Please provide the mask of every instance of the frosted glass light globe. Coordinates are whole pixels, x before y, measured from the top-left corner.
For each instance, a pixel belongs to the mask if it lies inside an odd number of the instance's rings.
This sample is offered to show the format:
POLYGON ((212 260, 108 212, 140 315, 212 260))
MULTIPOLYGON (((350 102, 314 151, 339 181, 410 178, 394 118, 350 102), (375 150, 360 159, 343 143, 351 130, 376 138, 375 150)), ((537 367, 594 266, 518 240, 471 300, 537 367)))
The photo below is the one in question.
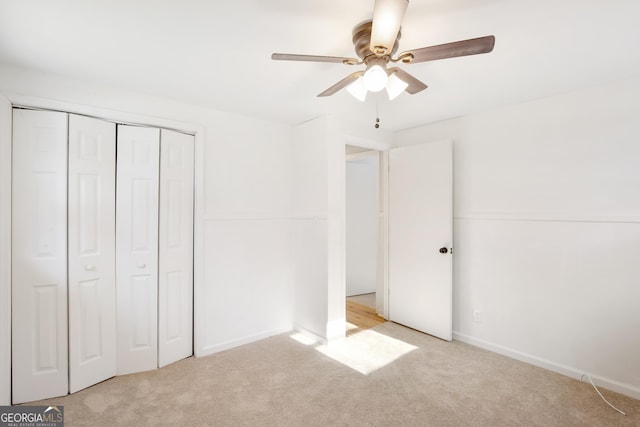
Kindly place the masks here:
POLYGON ((356 81, 347 86, 347 91, 354 97, 362 102, 366 101, 366 96, 368 92, 366 87, 364 85, 362 75, 356 81))
POLYGON ((374 92, 378 92, 385 88, 388 80, 388 76, 386 71, 379 65, 374 65, 367 69, 363 77, 363 81, 364 85, 369 91, 374 92))
POLYGON ((388 82, 386 86, 386 90, 389 98, 389 100, 393 100, 398 96, 408 87, 408 83, 402 80, 394 73, 388 77, 388 82))

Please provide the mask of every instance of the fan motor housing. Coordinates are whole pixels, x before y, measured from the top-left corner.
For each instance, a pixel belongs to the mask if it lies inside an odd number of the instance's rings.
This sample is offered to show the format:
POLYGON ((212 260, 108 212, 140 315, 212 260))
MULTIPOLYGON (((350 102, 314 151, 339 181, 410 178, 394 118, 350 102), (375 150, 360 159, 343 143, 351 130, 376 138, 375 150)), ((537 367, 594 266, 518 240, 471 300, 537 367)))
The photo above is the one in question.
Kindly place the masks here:
MULTIPOLYGON (((372 56, 379 56, 370 50, 370 45, 372 25, 372 20, 367 20, 355 26, 352 33, 353 38, 352 38, 356 54, 366 63, 368 58, 372 56)), ((400 29, 392 49, 384 55, 379 57, 387 57, 387 63, 389 58, 397 52, 401 35, 400 29)))

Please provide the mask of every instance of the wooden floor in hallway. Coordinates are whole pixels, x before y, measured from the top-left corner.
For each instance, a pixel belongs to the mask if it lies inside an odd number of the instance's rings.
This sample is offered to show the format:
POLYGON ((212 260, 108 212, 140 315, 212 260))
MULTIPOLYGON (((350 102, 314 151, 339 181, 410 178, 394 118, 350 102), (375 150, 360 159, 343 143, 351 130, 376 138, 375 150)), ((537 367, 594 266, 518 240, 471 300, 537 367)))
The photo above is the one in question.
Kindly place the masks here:
POLYGON ((386 321, 383 317, 379 316, 374 308, 347 299, 346 304, 346 310, 347 328, 346 335, 349 336, 362 331, 376 326, 386 322, 386 321))

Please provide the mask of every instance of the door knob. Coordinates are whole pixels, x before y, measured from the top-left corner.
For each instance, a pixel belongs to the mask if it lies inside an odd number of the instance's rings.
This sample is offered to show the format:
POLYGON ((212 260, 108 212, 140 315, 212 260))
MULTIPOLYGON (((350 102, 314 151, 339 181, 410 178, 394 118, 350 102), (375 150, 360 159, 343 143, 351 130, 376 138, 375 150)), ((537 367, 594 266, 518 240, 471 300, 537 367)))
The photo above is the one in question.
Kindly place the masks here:
POLYGON ((95 270, 95 266, 93 265, 85 265, 84 267, 86 271, 91 271, 95 270))
POLYGON ((146 264, 142 263, 137 264, 137 267, 140 268, 145 268, 146 266, 146 264))
POLYGON ((445 247, 443 247, 439 249, 439 252, 442 254, 446 254, 448 253, 448 249, 445 247))

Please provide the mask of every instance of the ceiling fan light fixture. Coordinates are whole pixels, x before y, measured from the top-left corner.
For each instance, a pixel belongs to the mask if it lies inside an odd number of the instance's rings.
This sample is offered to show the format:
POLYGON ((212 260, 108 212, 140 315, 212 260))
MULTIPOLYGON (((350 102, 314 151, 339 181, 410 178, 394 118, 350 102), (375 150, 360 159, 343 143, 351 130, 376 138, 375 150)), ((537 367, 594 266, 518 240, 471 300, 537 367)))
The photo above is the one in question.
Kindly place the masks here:
POLYGON ((393 100, 401 94, 408 87, 408 83, 399 78, 395 73, 389 75, 387 84, 385 88, 390 101, 393 100))
POLYGON ((370 44, 370 50, 379 57, 390 53, 394 45, 406 10, 409 2, 408 0, 375 0, 374 8, 373 23, 370 44))
POLYGON ((375 64, 367 69, 362 78, 364 86, 368 91, 374 92, 378 92, 385 88, 388 81, 388 77, 387 72, 381 65, 375 64))
POLYGON ((292 54, 273 53, 271 57, 275 60, 302 61, 338 63, 353 66, 365 64, 367 69, 353 72, 317 95, 319 97, 328 97, 345 88, 358 99, 364 102, 368 91, 379 92, 385 87, 390 100, 396 99, 403 91, 413 95, 427 89, 427 85, 400 68, 393 66, 388 67, 390 62, 408 64, 489 53, 493 50, 496 37, 492 35, 420 48, 402 52, 394 60, 392 57, 398 49, 400 37, 400 27, 410 0, 375 0, 373 19, 364 21, 354 27, 352 33, 352 40, 358 59, 354 58, 318 55, 292 54))
POLYGON ((360 101, 363 102, 366 100, 367 93, 368 91, 364 84, 362 75, 355 81, 346 87, 347 91, 353 96, 360 101))

